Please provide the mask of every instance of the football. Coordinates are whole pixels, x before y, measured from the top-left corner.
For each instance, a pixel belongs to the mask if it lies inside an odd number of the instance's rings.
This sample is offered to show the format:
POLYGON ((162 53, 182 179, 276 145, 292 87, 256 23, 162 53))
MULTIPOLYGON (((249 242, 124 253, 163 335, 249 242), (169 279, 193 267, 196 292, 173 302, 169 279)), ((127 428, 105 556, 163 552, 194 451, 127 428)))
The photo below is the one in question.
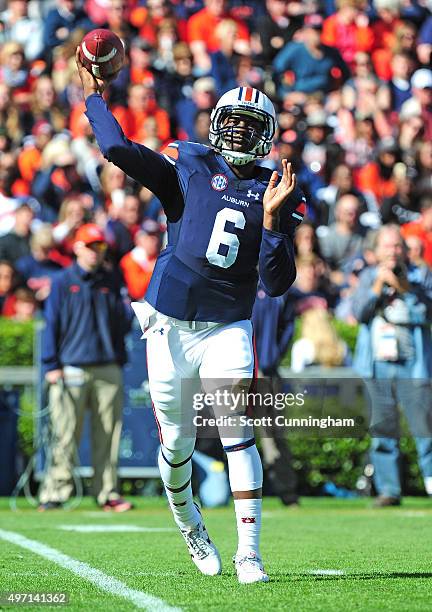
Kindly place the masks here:
POLYGON ((106 29, 95 29, 86 34, 80 45, 80 58, 82 63, 92 75, 98 78, 105 79, 112 79, 119 71, 122 67, 124 62, 125 56, 124 46, 120 38, 114 33, 106 29))

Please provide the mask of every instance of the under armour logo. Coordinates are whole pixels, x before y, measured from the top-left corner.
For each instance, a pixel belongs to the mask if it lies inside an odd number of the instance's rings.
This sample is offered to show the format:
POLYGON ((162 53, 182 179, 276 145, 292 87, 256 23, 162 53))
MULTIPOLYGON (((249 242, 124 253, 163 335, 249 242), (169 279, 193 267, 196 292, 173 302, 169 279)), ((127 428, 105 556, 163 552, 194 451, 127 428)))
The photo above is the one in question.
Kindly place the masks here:
POLYGON ((255 523, 256 521, 254 517, 242 517, 242 523, 255 523))
POLYGON ((162 327, 158 329, 156 329, 152 332, 155 333, 160 333, 160 335, 163 335, 164 333, 164 328, 162 327))
POLYGON ((260 195, 259 192, 255 193, 254 194, 250 188, 247 193, 247 197, 251 198, 255 198, 253 199, 258 200, 260 195))

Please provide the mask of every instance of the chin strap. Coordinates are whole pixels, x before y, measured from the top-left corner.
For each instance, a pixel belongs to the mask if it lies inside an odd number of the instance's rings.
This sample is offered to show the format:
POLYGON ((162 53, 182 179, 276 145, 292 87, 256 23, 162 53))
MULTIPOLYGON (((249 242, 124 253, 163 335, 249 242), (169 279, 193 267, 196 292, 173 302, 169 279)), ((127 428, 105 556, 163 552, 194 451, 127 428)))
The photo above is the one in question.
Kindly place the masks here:
POLYGON ((225 160, 235 165, 245 165, 257 159, 255 155, 248 153, 235 152, 226 150, 222 150, 221 153, 225 160))

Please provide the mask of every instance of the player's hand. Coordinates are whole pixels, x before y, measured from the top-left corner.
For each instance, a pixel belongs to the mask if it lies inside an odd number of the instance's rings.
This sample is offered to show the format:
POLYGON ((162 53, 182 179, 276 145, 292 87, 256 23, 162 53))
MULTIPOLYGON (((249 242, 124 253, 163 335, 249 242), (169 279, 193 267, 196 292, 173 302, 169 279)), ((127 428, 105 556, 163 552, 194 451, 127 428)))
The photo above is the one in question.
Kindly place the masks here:
POLYGON ((392 287, 396 288, 398 280, 396 276, 391 269, 385 266, 379 266, 377 272, 376 280, 380 281, 382 284, 386 284, 392 287))
POLYGON ((107 81, 94 77, 85 67, 82 63, 80 58, 79 45, 76 50, 75 57, 79 75, 83 86, 84 94, 85 98, 95 93, 102 94, 105 89, 107 85, 107 81))
POLYGON ((283 159, 282 162, 283 171, 281 180, 277 184, 278 178, 277 170, 273 172, 263 198, 263 203, 264 213, 271 216, 278 215, 280 209, 285 202, 287 198, 293 191, 296 185, 296 175, 292 171, 291 163, 288 163, 287 159, 283 159))
POLYGON ((46 381, 50 384, 54 384, 58 382, 63 376, 63 370, 61 369, 57 369, 46 372, 45 377, 46 381))

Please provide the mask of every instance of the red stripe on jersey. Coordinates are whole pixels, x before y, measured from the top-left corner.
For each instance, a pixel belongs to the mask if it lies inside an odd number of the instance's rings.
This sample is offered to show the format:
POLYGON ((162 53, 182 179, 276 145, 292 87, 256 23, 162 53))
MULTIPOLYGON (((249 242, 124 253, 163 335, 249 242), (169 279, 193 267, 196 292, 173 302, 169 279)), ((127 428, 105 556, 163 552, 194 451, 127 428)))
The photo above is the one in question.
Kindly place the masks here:
POLYGON ((245 96, 245 101, 251 101, 252 99, 253 89, 247 86, 245 96))
POLYGON ((306 213, 306 204, 303 202, 302 201, 298 207, 297 206, 296 212, 301 213, 299 214, 305 215, 306 213))
MULTIPOLYGON (((158 420, 154 404, 152 400, 151 401, 152 409, 157 427, 159 439, 161 444, 163 445, 163 437, 161 428, 159 420, 158 420)), ((147 376, 148 374, 148 354, 146 349, 146 360, 147 376)))
POLYGON ((161 152, 161 153, 166 155, 171 158, 175 160, 177 160, 179 155, 177 147, 169 146, 168 144, 168 146, 164 148, 161 152))
POLYGON ((152 403, 152 409, 157 427, 158 431, 159 439, 161 444, 163 444, 163 439, 162 432, 161 428, 160 423, 157 417, 155 408, 153 402, 152 403))

